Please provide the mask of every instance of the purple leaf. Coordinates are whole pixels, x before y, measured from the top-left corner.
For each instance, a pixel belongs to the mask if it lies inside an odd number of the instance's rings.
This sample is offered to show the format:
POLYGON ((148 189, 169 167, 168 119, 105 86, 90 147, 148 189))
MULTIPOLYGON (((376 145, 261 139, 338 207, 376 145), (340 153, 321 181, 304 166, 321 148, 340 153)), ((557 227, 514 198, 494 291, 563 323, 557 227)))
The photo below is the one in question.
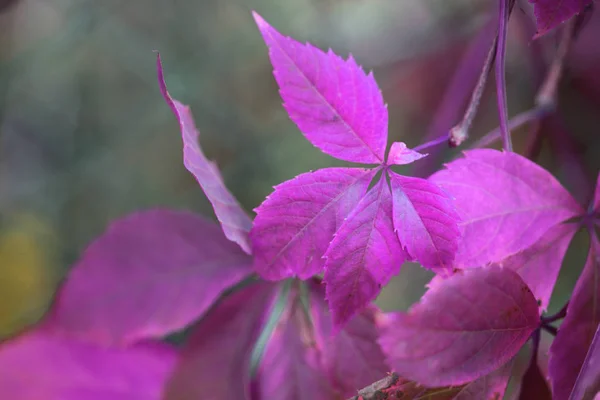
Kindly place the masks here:
POLYGON ((169 346, 159 343, 137 344, 123 349, 113 349, 53 336, 42 330, 37 330, 0 344, 0 398, 5 399, 32 400, 42 399, 49 400, 157 400, 161 399, 162 388, 174 365, 176 352, 169 346))
POLYGON ((557 335, 550 348, 549 372, 553 395, 556 400, 567 400, 582 366, 600 320, 600 282, 598 278, 600 274, 600 245, 597 239, 593 236, 587 261, 583 271, 578 280, 568 306, 566 316, 558 331, 557 335))
POLYGON ((462 220, 463 236, 453 265, 458 268, 474 268, 493 262, 498 262, 529 247, 538 241, 550 228, 574 216, 582 215, 583 211, 579 205, 552 175, 531 161, 515 153, 498 151, 489 149, 465 151, 465 157, 447 164, 445 169, 434 174, 430 179, 456 199, 454 203, 462 220))
POLYGON ((391 146, 388 157, 387 164, 390 165, 400 165, 409 164, 428 155, 426 154, 422 154, 418 152, 411 149, 407 148, 406 144, 402 142, 394 142, 391 146))
POLYGON ((541 400, 552 400, 552 396, 548 384, 539 367, 537 362, 533 361, 529 366, 522 379, 519 396, 519 400, 528 400, 532 399, 541 400))
POLYGON ((514 356, 539 324, 538 306, 531 292, 519 276, 513 271, 496 266, 464 271, 443 280, 439 280, 408 313, 390 313, 388 319, 383 321, 380 342, 391 366, 398 374, 427 386, 460 385, 490 373, 505 363, 514 356))
POLYGON ((113 223, 106 232, 91 244, 71 271, 59 294, 53 309, 50 322, 53 328, 98 343, 124 345, 145 338, 160 337, 183 328, 204 313, 224 290, 238 283, 252 272, 251 259, 234 244, 225 239, 217 225, 189 212, 162 210, 150 210, 132 214, 113 223))
POLYGON ((596 331, 595 335, 580 372, 570 397, 571 400, 578 400, 591 399, 592 395, 596 394, 595 400, 600 392, 600 326, 596 331))
POLYGON ((165 400, 193 400, 197 399, 218 400, 241 400, 250 398, 250 362, 253 348, 265 322, 266 316, 275 297, 275 286, 267 283, 258 283, 243 289, 227 297, 211 311, 201 322, 184 348, 174 373, 165 390, 165 400))
POLYGON ((289 115, 310 142, 327 154, 346 161, 370 164, 381 164, 384 160, 384 154, 387 142, 388 114, 383 98, 372 74, 366 75, 351 56, 345 61, 330 50, 326 53, 308 44, 304 45, 288 37, 282 36, 260 16, 254 12, 253 14, 259 29, 269 49, 269 54, 284 105, 289 115))
POLYGON ((333 389, 322 371, 321 355, 314 337, 314 333, 307 315, 302 308, 297 291, 292 291, 283 313, 267 344, 252 387, 253 398, 263 400, 273 399, 306 400, 327 400, 338 397, 334 395, 333 389))
POLYGON ((274 280, 296 275, 305 280, 322 271, 324 263, 323 256, 335 232, 366 192, 369 184, 377 171, 354 168, 328 168, 300 175, 275 187, 275 191, 255 210, 257 214, 250 236, 253 247, 255 269, 263 278, 274 280))
POLYGON ((247 235, 252 226, 252 222, 235 198, 228 190, 225 185, 216 164, 208 160, 203 153, 198 141, 199 133, 196 127, 189 107, 172 98, 168 92, 165 84, 161 62, 160 55, 157 55, 157 67, 158 77, 161 93, 177 118, 179 123, 183 142, 183 158, 185 167, 195 177, 211 204, 227 238, 236 243, 248 254, 250 254, 250 243, 247 235))
POLYGON ((591 4, 593 0, 530 0, 528 1, 534 5, 534 11, 536 19, 537 30, 536 37, 538 37, 545 34, 584 10, 587 6, 591 4))
POLYGON ((547 309, 554 286, 556 282, 565 254, 574 235, 579 228, 573 224, 559 224, 547 231, 545 235, 537 242, 530 247, 521 252, 509 257, 500 263, 501 265, 517 272, 529 287, 538 301, 540 301, 540 310, 544 311, 547 309))
POLYGON ((593 203, 592 207, 594 212, 600 213, 600 172, 597 179, 593 203))
POLYGON ((330 314, 327 307, 323 285, 315 281, 310 281, 310 303, 316 340, 322 352, 322 360, 324 371, 332 385, 346 398, 356 394, 357 390, 377 380, 389 371, 385 358, 377 341, 378 335, 376 324, 376 318, 381 316, 381 312, 374 306, 368 306, 351 319, 337 335, 332 335, 334 331, 330 314))
POLYGON ((391 192, 383 175, 378 183, 366 194, 339 229, 325 254, 326 259, 324 280, 327 285, 326 292, 336 331, 349 320, 359 310, 363 308, 378 296, 382 286, 386 284, 392 276, 398 273, 405 258, 404 253, 394 232, 391 218, 392 204, 391 192))
POLYGON ((418 260, 425 268, 451 270, 460 237, 460 233, 458 225, 459 217, 450 198, 435 184, 423 179, 403 176, 394 173, 390 171, 389 174, 392 191, 393 203, 393 223, 400 242, 411 258, 418 260))

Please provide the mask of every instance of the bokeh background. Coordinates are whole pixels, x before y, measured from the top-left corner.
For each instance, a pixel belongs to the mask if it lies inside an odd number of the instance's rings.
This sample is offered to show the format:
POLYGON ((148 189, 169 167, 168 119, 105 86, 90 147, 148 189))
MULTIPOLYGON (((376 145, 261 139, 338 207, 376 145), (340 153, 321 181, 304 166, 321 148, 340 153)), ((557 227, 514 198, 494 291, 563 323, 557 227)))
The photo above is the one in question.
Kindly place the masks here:
MULTIPOLYGON (((163 206, 193 210, 213 218, 212 210, 192 176, 184 169, 177 122, 157 90, 154 50, 160 50, 171 95, 192 107, 206 155, 217 162, 230 189, 249 212, 261 202, 274 185, 309 170, 343 163, 323 154, 307 142, 283 111, 266 50, 249 11, 256 10, 281 32, 346 56, 350 51, 366 69, 373 69, 390 111, 390 140, 403 140, 411 147, 443 134, 460 119, 495 28, 493 18, 497 2, 488 0, 221 0, 0 0, 0 341, 39 319, 50 303, 56 287, 87 244, 112 220, 138 209, 163 206)), ((560 118, 542 124, 544 130, 562 129, 568 135, 567 144, 558 142, 545 133, 538 161, 551 170, 583 202, 589 182, 594 181, 600 167, 600 13, 596 12, 587 21, 571 52, 560 94, 560 118)), ((522 1, 511 19, 507 74, 510 115, 531 109, 544 65, 552 56, 557 40, 552 34, 535 43, 530 40, 535 30, 527 2, 522 1), (537 64, 530 54, 538 52, 537 64)), ((408 264, 377 300, 385 310, 406 308, 422 294, 430 273, 408 264)), ((584 234, 576 236, 564 266, 551 310, 561 306, 571 291, 588 249, 584 234)), ((476 138, 498 126, 492 77, 472 133, 476 138)), ((443 149, 400 172, 425 176, 458 154, 458 150, 443 149)), ((515 131, 515 147, 522 152, 529 146, 530 126, 515 131)))

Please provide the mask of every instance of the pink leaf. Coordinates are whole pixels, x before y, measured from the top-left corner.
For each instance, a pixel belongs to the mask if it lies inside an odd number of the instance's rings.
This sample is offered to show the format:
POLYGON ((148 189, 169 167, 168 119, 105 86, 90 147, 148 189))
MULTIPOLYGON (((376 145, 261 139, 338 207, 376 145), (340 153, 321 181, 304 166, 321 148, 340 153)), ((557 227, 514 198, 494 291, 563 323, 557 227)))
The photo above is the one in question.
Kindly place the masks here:
POLYGON ((157 66, 159 85, 163 96, 177 118, 179 123, 183 141, 183 156, 185 168, 195 177, 211 204, 227 238, 240 246, 246 253, 250 254, 250 245, 248 237, 252 222, 235 198, 227 189, 216 165, 205 157, 198 142, 199 133, 196 127, 189 107, 172 98, 168 92, 164 79, 160 56, 157 55, 157 66))
POLYGON ((580 400, 589 399, 592 394, 596 394, 595 400, 600 393, 600 326, 596 331, 595 335, 580 372, 572 392, 569 399, 574 400, 580 400))
POLYGON ((291 296, 276 327, 265 348, 264 353, 253 384, 253 398, 263 400, 273 399, 306 400, 327 400, 338 397, 334 395, 334 391, 322 370, 321 355, 315 339, 311 324, 299 301, 297 291, 292 290, 291 296))
POLYGON ((597 213, 600 213, 600 172, 597 179, 593 203, 592 208, 593 206, 593 211, 597 213))
POLYGON ((388 113, 380 91, 372 74, 366 75, 351 56, 345 61, 331 51, 326 53, 308 44, 304 45, 288 37, 282 36, 260 16, 254 12, 253 14, 259 29, 269 49, 269 54, 284 105, 289 115, 310 142, 327 154, 346 161, 371 164, 383 164, 387 138, 388 113))
POLYGON ((583 214, 581 207, 552 175, 531 161, 515 153, 488 149, 465 151, 465 157, 447 164, 446 169, 436 173, 430 179, 456 199, 454 203, 462 219, 463 238, 459 247, 454 264, 458 268, 472 268, 500 261, 529 247, 538 241, 550 228, 568 219, 583 214))
POLYGON ((460 237, 460 232, 458 227, 459 217, 450 198, 435 184, 423 179, 403 176, 394 173, 390 171, 389 174, 392 191, 393 203, 393 223, 400 242, 411 258, 419 261, 424 267, 432 269, 451 269, 460 237))
POLYGON ((495 266, 464 271, 436 283, 408 313, 393 313, 383 322, 380 342, 391 366, 398 374, 427 386, 460 385, 481 377, 497 369, 515 355, 539 323, 538 306, 531 292, 519 276, 513 271, 495 266))
POLYGON ((202 320, 183 350, 179 361, 165 391, 165 400, 193 400, 197 399, 218 400, 241 400, 250 398, 250 362, 254 344, 262 329, 275 295, 275 286, 267 283, 258 283, 243 289, 227 297, 219 304, 202 320))
POLYGON ((536 19, 537 29, 536 37, 543 35, 581 12, 594 1, 592 0, 530 0, 528 1, 534 5, 534 11, 536 19))
POLYGON ((377 341, 378 333, 375 321, 382 313, 374 306, 368 306, 351 319, 337 335, 331 335, 334 331, 325 299, 324 286, 316 281, 309 282, 311 312, 316 333, 315 337, 322 354, 322 361, 324 370, 329 380, 345 398, 351 397, 360 389, 384 376, 389 370, 381 349, 377 341))
POLYGON ((392 165, 400 165, 409 164, 428 155, 426 154, 422 154, 418 152, 411 149, 407 148, 406 144, 402 142, 394 142, 391 146, 388 157, 387 164, 392 165))
POLYGON ((392 202, 390 190, 383 175, 378 183, 366 194, 339 229, 325 254, 326 260, 324 280, 327 285, 327 297, 336 330, 349 321, 351 317, 377 297, 382 286, 386 284, 392 276, 398 273, 405 258, 404 253, 393 230, 391 216, 392 202))
POLYGON ((162 388, 174 365, 176 352, 168 345, 157 343, 138 344, 122 349, 105 348, 86 343, 53 336, 44 331, 40 330, 31 332, 0 345, 0 398, 20 400, 106 400, 160 400, 162 388))
POLYGON ((600 320, 600 283, 599 279, 600 273, 600 245, 597 239, 593 236, 587 261, 582 273, 578 280, 568 306, 566 316, 550 349, 549 372, 554 398, 558 400, 567 400, 582 366, 600 320))
POLYGON ((521 252, 509 257, 501 262, 502 266, 516 271, 530 288, 534 295, 540 302, 540 309, 544 311, 547 309, 554 286, 556 282, 565 254, 574 235, 579 228, 573 224, 559 224, 552 228, 537 242, 530 247, 521 252))
POLYGON ((205 312, 224 290, 238 283, 252 272, 251 259, 234 244, 225 239, 217 226, 192 213, 166 210, 149 210, 130 215, 113 223, 106 232, 91 244, 71 271, 68 278, 60 291, 52 312, 50 324, 58 330, 99 343, 124 345, 145 338, 160 337, 169 333, 182 329, 205 312))
POLYGON ((377 170, 370 170, 354 168, 328 168, 300 175, 275 187, 275 191, 256 209, 257 214, 250 236, 255 257, 254 265, 259 274, 266 279, 280 279, 296 275, 305 280, 322 271, 324 263, 323 256, 335 232, 341 225, 343 221, 364 195, 377 170))

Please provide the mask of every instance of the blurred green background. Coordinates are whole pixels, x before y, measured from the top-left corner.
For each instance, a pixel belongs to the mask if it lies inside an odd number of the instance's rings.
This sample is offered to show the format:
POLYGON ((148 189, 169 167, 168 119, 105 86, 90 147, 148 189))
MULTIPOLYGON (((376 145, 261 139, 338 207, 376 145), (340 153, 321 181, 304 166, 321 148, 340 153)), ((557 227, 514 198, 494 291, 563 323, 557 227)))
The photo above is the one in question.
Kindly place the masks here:
MULTIPOLYGON (((171 95, 192 107, 206 155, 217 162, 228 185, 248 211, 254 209, 271 190, 272 186, 306 171, 332 165, 344 165, 312 147, 286 115, 273 78, 267 52, 249 11, 256 10, 281 32, 324 48, 330 47, 345 57, 350 51, 366 69, 373 69, 390 111, 390 140, 402 140, 412 147, 440 134, 457 122, 480 67, 475 64, 458 87, 462 100, 443 100, 461 58, 474 48, 478 64, 487 50, 484 45, 495 3, 487 0, 127 0, 0 0, 0 339, 37 320, 47 308, 56 287, 87 244, 112 220, 140 208, 163 206, 191 209, 213 218, 212 210, 193 178, 182 166, 182 151, 177 123, 157 90, 154 50, 160 50, 171 95)), ((561 97, 566 122, 573 135, 588 180, 595 178, 600 164, 597 122, 600 49, 584 46, 573 53, 561 97)), ((507 75, 511 115, 532 106, 538 80, 530 59, 532 25, 528 9, 519 9, 512 18, 507 75)), ((421 294, 430 274, 415 265, 407 265, 380 297, 379 304, 386 309, 406 308, 421 294)), ((570 291, 585 257, 587 238, 578 235, 566 261, 553 308, 561 306, 570 291)), ((478 137, 497 126, 494 89, 489 88, 472 133, 478 137)), ((569 186, 569 162, 555 155, 552 143, 544 143, 539 160, 569 186)), ((458 153, 446 149, 425 162, 400 171, 424 176, 458 153)), ((579 41, 599 34, 597 14, 579 41)), ((515 135, 517 151, 527 147, 527 128, 515 135)), ((556 40, 551 36, 543 40, 544 58, 551 54, 556 40)))

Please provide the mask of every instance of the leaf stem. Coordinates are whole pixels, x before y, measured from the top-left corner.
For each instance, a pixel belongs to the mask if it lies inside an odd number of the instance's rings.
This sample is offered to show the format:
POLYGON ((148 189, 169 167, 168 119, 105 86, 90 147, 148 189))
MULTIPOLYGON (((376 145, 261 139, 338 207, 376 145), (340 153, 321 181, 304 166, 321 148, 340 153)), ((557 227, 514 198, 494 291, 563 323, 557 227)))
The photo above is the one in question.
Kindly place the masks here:
POLYGON ((545 331, 549 333, 553 336, 556 336, 557 334, 557 328, 551 325, 546 324, 542 324, 541 326, 545 331))
POLYGON ((495 72, 497 92, 497 98, 500 126, 500 131, 503 143, 503 148, 507 151, 512 151, 512 144, 508 122, 507 96, 506 93, 505 68, 506 45, 507 37, 508 23, 511 9, 514 4, 511 0, 499 0, 499 29, 496 49, 495 66, 495 72))
POLYGON ((568 301, 558 312, 552 315, 547 316, 543 316, 542 315, 541 320, 543 324, 547 324, 552 323, 558 320, 565 318, 566 314, 569 303, 568 301))

